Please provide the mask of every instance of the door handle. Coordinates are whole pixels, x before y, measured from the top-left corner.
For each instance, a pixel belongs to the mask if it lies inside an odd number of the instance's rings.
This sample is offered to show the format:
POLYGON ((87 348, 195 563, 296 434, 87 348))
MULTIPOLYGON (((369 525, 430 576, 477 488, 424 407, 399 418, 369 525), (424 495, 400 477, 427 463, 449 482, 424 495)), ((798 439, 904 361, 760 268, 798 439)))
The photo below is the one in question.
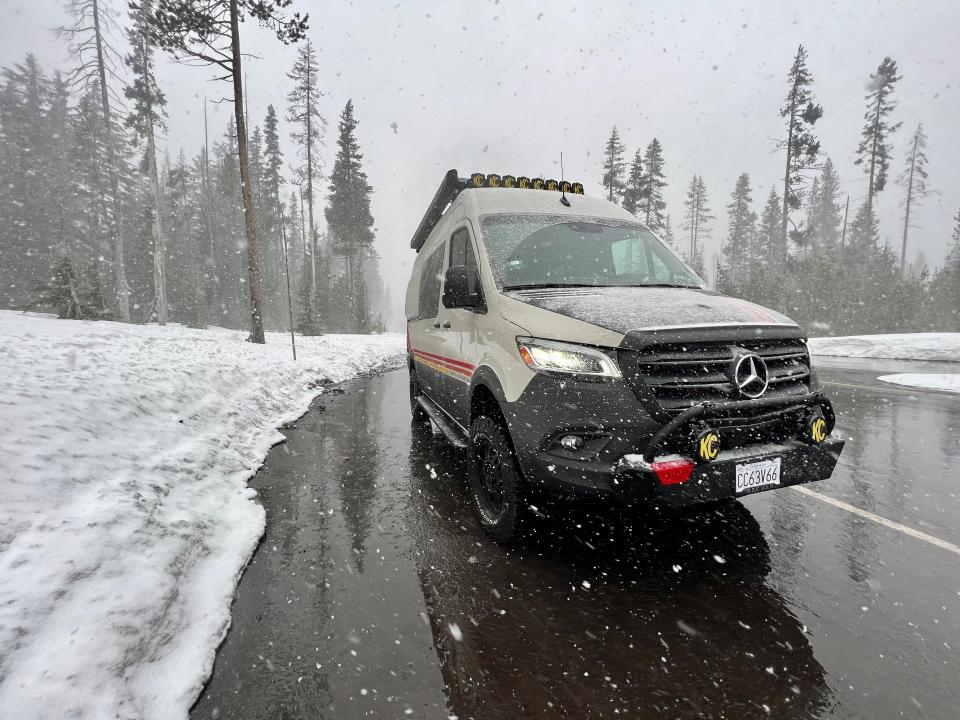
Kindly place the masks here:
POLYGON ((446 329, 448 329, 452 326, 451 325, 450 321, 445 321, 442 323, 442 327, 446 329))
POLYGON ((436 321, 433 325, 434 328, 440 328, 441 326, 439 321, 436 321))

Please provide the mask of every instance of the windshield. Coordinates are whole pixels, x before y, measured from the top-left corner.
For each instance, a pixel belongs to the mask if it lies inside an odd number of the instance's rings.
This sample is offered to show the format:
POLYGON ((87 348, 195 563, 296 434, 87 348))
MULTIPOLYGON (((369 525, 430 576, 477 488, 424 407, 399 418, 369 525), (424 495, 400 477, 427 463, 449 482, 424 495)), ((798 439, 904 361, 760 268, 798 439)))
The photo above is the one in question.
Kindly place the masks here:
POLYGON ((481 231, 496 283, 504 290, 538 287, 590 286, 661 286, 702 287, 702 280, 684 265, 663 243, 642 226, 608 219, 580 218, 566 216, 521 214, 517 215, 492 215, 481 218, 481 231))

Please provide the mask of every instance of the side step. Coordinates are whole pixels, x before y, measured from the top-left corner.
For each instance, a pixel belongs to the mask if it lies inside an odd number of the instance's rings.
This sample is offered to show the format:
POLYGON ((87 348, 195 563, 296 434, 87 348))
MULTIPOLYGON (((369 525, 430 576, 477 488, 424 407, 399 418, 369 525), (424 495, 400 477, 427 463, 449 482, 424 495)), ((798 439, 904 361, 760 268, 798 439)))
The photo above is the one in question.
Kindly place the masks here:
POLYGON ((420 395, 416 398, 419 404, 429 416, 432 422, 436 425, 451 444, 458 448, 465 449, 467 446, 467 439, 461 428, 448 418, 446 414, 431 400, 424 395, 420 395))

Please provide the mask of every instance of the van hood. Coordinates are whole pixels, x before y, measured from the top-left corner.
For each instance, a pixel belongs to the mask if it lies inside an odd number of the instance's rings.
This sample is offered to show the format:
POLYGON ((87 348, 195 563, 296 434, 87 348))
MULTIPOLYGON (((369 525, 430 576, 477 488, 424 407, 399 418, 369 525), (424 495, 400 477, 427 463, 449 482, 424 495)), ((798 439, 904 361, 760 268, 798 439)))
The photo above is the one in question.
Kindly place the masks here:
POLYGON ((797 327, 796 323, 782 314, 747 301, 726 296, 711 291, 691 288, 635 287, 591 287, 587 288, 552 288, 506 291, 504 295, 515 300, 619 333, 739 326, 762 326, 797 327))

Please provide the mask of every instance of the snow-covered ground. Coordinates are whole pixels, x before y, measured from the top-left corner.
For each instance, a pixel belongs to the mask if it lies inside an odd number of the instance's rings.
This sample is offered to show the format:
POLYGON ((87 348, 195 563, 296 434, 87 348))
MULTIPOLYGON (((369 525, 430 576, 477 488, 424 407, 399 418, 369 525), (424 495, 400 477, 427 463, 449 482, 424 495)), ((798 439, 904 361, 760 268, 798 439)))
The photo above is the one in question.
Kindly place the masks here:
POLYGON ((901 373, 881 376, 877 379, 885 382, 912 387, 937 390, 960 393, 960 374, 940 373, 901 373))
POLYGON ((227 631, 234 587, 264 528, 264 512, 246 482, 261 464, 270 446, 283 438, 276 428, 302 414, 324 383, 401 363, 405 340, 400 335, 299 338, 298 362, 290 361, 289 336, 271 333, 266 346, 250 345, 241 332, 56 320, 0 311, 0 718, 184 718, 212 668, 216 648, 227 631))
POLYGON ((811 354, 825 356, 838 356, 847 357, 960 362, 960 333, 911 333, 907 334, 889 334, 810 338, 808 344, 811 354))

